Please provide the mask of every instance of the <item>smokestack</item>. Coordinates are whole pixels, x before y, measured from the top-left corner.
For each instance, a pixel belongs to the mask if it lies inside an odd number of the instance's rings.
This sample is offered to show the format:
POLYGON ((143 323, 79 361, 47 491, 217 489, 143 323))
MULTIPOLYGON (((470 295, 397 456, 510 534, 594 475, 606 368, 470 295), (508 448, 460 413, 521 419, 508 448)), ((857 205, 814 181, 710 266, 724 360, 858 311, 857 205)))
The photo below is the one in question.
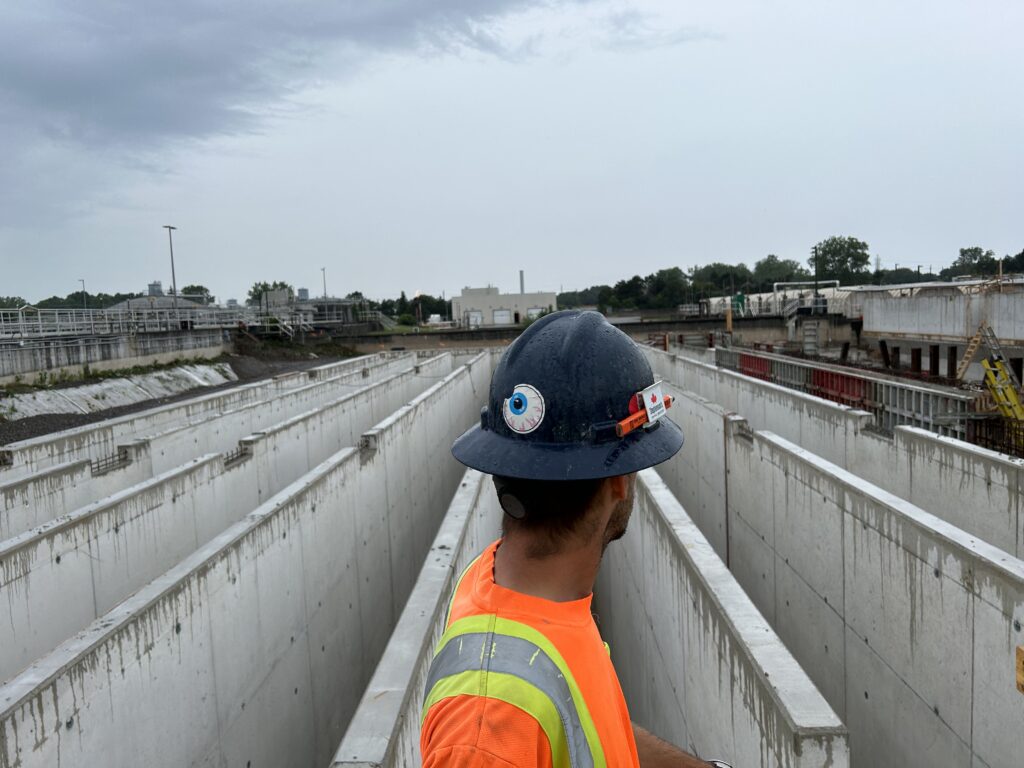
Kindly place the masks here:
POLYGON ((520 293, 523 294, 525 293, 524 270, 519 270, 520 282, 520 293))

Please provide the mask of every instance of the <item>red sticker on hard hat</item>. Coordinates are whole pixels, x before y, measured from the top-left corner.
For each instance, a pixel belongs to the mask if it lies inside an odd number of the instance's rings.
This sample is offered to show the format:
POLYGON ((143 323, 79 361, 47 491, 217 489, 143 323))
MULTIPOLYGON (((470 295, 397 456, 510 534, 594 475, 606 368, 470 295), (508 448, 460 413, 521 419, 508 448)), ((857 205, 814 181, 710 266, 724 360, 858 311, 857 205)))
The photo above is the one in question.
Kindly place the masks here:
POLYGON ((539 426, 545 416, 545 406, 544 399, 536 388, 528 384, 520 384, 515 387, 511 396, 504 401, 503 411, 504 419, 509 428, 518 433, 525 434, 532 432, 539 426))

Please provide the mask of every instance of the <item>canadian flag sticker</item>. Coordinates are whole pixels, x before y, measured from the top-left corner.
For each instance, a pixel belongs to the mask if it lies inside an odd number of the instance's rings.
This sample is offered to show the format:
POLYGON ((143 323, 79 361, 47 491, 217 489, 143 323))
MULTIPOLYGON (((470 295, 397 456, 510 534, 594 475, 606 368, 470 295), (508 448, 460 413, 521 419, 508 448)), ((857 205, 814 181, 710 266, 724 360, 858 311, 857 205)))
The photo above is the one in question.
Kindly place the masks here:
POLYGON ((662 389, 662 382, 659 381, 642 391, 643 400, 647 414, 649 424, 652 424, 665 415, 666 411, 662 389))

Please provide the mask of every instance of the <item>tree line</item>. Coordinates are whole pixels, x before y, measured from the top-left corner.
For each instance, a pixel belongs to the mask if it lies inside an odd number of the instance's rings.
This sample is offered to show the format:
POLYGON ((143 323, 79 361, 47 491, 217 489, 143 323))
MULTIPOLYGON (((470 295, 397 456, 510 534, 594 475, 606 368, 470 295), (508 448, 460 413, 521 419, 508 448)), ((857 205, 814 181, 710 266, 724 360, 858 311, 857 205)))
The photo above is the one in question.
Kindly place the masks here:
POLYGON ((558 308, 596 306, 599 310, 672 309, 685 304, 695 304, 701 299, 732 295, 771 292, 775 283, 787 282, 839 280, 841 285, 891 285, 951 279, 968 275, 983 277, 994 276, 999 272, 1001 260, 1003 274, 1024 273, 1024 251, 998 259, 992 250, 975 247, 962 248, 952 264, 936 273, 909 266, 883 269, 878 259, 872 260, 868 244, 854 237, 832 236, 815 245, 805 263, 771 254, 756 262, 751 270, 745 263, 733 264, 718 262, 692 268, 686 272, 675 266, 645 276, 635 275, 611 285, 597 285, 581 290, 558 293, 558 308))
MULTIPOLYGON (((874 284, 889 285, 952 279, 965 276, 991 277, 1002 269, 1004 274, 1024 274, 1024 251, 998 259, 992 250, 976 246, 959 249, 959 254, 950 265, 937 273, 910 266, 883 269, 877 257, 873 266, 868 244, 854 237, 835 235, 815 244, 806 263, 769 254, 749 268, 745 263, 733 264, 715 262, 685 271, 678 267, 666 268, 646 276, 635 275, 611 285, 595 285, 584 289, 558 293, 558 308, 596 306, 599 310, 674 309, 681 305, 697 303, 700 299, 731 295, 770 292, 774 283, 783 282, 839 280, 842 285, 874 284)), ((344 298, 363 303, 365 309, 379 311, 406 324, 425 321, 433 314, 451 320, 451 302, 441 297, 422 294, 409 299, 403 290, 397 299, 372 300, 355 290, 344 298)), ((141 293, 91 294, 75 291, 63 297, 53 296, 35 303, 37 308, 107 308, 128 299, 143 297, 141 293)), ((257 281, 248 291, 246 303, 258 308, 265 293, 274 290, 286 290, 291 298, 295 289, 285 281, 257 281)), ((180 296, 202 303, 213 303, 214 298, 203 285, 188 285, 180 290, 180 296)), ((0 309, 16 309, 29 303, 17 296, 0 296, 0 309)))

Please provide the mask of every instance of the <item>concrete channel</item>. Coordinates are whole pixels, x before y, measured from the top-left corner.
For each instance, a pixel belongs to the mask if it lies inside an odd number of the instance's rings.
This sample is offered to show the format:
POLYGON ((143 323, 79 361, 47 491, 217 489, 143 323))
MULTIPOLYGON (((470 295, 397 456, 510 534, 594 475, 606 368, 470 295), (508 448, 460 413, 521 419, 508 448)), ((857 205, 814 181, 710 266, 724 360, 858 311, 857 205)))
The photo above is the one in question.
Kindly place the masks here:
POLYGON ((54 517, 171 469, 202 453, 231 450, 243 436, 326 402, 416 365, 414 357, 404 356, 373 361, 308 386, 305 374, 288 374, 286 387, 275 394, 283 380, 241 387, 242 393, 229 391, 158 409, 156 414, 135 414, 112 427, 102 424, 10 445, 9 454, 18 458, 11 472, 22 477, 0 484, 0 535, 8 538, 54 517), (50 465, 54 457, 66 463, 50 465))
POLYGON ((46 468, 86 458, 96 462, 115 453, 119 442, 141 435, 159 432, 169 427, 190 424, 209 415, 237 408, 250 403, 269 400, 288 390, 307 384, 310 380, 320 381, 372 369, 398 357, 412 365, 414 356, 381 353, 325 365, 303 372, 290 373, 128 415, 10 444, 0 448, 0 486, 46 468))
POLYGON ((678 461, 688 468, 685 479, 674 486, 688 509, 699 515, 700 508, 721 503, 724 494, 716 468, 724 465, 721 421, 740 415, 753 429, 771 432, 921 508, 964 531, 1017 557, 1024 556, 1024 514, 1021 490, 1024 480, 1024 461, 917 427, 897 426, 889 436, 871 429, 872 417, 868 413, 694 360, 686 355, 647 350, 652 366, 678 396, 686 391, 687 397, 676 404, 687 411, 687 424, 698 433, 702 452, 681 454, 678 461))
MULTIPOLYGON (((609 641, 634 720, 706 757, 729 755, 736 765, 842 767, 849 764, 846 729, 745 595, 655 472, 646 470, 638 478, 636 506, 627 537, 609 547, 594 597, 603 637, 609 641)), ((501 513, 488 477, 468 470, 450 506, 403 613, 331 765, 411 768, 420 765, 419 727, 426 677, 434 646, 443 630, 447 606, 459 574, 498 532, 501 513)))
POLYGON ((330 760, 400 613, 462 471, 447 451, 431 450, 431 445, 449 443, 476 418, 490 378, 491 356, 485 352, 443 378, 362 435, 358 445, 337 452, 0 688, 0 767, 61 765, 325 765, 330 760))
MULTIPOLYGON (((658 471, 689 510, 735 577, 848 727, 853 766, 1016 765, 1024 749, 1024 699, 1014 687, 1015 650, 1024 644, 1024 563, 1019 558, 1019 463, 968 444, 912 428, 898 428, 891 440, 864 430, 866 414, 726 371, 718 404, 672 385, 673 415, 700 451, 682 451, 658 471)), ((663 377, 711 393, 715 369, 680 357, 651 351, 652 360, 663 377)))
POLYGON ((0 680, 6 680, 192 552, 280 490, 341 449, 358 444, 361 433, 418 395, 433 376, 450 374, 453 360, 447 353, 295 417, 268 430, 241 440, 245 452, 229 463, 218 453, 200 457, 109 497, 65 515, 0 544, 0 604, 7 603, 12 621, 0 624, 0 680))
MULTIPOLYGON (((57 515, 13 534, 0 588, 16 633, 0 636, 0 663, 15 671, 0 689, 0 768, 65 765, 244 766, 416 766, 423 681, 455 577, 497 532, 501 516, 488 478, 454 463, 446 446, 479 416, 497 354, 485 351, 473 357, 376 358, 377 373, 330 370, 293 382, 256 401, 210 408, 190 422, 194 435, 144 420, 112 441, 115 449, 136 450, 132 463, 93 477, 89 438, 67 451, 30 447, 29 475, 5 484, 21 505, 32 498, 57 515), (50 629, 49 602, 74 605, 74 621, 50 629), (8 662, 7 650, 45 631, 49 639, 8 662), (82 498, 80 488, 104 491, 68 517, 67 501, 82 498), (245 412, 230 429, 200 421, 245 412)), ((634 514, 626 538, 609 547, 593 602, 635 720, 704 757, 778 768, 1015 767, 1024 751, 1024 698, 1014 686, 1015 651, 1024 645, 1024 570, 1020 506, 1021 462, 919 429, 898 426, 889 437, 871 430, 872 415, 675 354, 649 350, 652 366, 676 399, 671 413, 688 437, 675 459, 639 475, 634 514)))

